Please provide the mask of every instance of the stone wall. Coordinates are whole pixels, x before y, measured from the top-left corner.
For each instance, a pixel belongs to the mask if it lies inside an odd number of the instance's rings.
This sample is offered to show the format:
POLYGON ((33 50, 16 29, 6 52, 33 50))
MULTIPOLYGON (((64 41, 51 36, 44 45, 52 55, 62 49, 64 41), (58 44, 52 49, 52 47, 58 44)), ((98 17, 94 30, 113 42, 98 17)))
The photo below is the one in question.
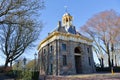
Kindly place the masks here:
POLYGON ((89 73, 93 72, 94 68, 93 70, 94 66, 93 68, 94 63, 92 53, 91 47, 88 45, 76 42, 70 41, 65 41, 61 40, 60 43, 60 49, 63 42, 64 43, 65 43, 67 47, 67 51, 64 51, 60 50, 60 56, 59 54, 60 58, 60 74, 64 74, 62 75, 67 74, 76 74, 75 59, 75 55, 74 50, 76 47, 80 47, 81 51, 80 55, 81 53, 81 64, 82 68, 81 69, 82 71, 80 72, 85 73, 89 73), (62 59, 62 55, 67 55, 67 66, 63 66, 62 63, 63 63, 62 59), (89 48, 89 52, 88 54, 87 48, 89 48), (89 56, 90 58, 90 65, 89 62, 89 56))
MULTIPOLYGON (((74 51, 77 46, 80 49, 81 53, 80 52, 81 60, 81 73, 91 73, 95 71, 94 63, 93 58, 92 50, 92 46, 85 44, 83 44, 78 42, 70 41, 60 40, 56 40, 52 42, 43 47, 39 52, 40 57, 39 55, 39 57, 43 59, 45 63, 43 64, 45 64, 43 68, 43 66, 42 62, 38 62, 40 63, 40 70, 42 71, 44 70, 45 72, 43 73, 50 75, 69 75, 76 74, 75 59, 75 53, 74 51), (63 55, 66 55, 67 57, 67 65, 65 66, 63 66, 63 55), (66 51, 63 51, 62 48, 61 49, 63 43, 66 44, 66 51), (53 47, 52 51, 50 50, 51 46, 53 47), (45 54, 44 51, 44 50, 46 50, 45 54), (52 68, 52 73, 51 71, 52 68)), ((41 61, 40 58, 39 60, 41 61)), ((41 72, 40 74, 42 74, 41 72)))

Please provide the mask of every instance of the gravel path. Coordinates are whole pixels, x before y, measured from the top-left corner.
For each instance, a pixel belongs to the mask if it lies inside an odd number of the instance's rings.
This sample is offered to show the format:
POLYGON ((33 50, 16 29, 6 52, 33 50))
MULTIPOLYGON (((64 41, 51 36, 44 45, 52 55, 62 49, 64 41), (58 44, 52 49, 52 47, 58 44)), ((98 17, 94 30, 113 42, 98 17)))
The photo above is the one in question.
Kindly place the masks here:
POLYGON ((86 74, 77 75, 63 76, 58 76, 60 77, 54 76, 55 77, 51 76, 47 77, 47 79, 45 80, 120 80, 120 73, 113 73, 115 74, 107 73, 98 73, 100 74, 97 73, 95 74, 90 74, 84 75, 86 74))

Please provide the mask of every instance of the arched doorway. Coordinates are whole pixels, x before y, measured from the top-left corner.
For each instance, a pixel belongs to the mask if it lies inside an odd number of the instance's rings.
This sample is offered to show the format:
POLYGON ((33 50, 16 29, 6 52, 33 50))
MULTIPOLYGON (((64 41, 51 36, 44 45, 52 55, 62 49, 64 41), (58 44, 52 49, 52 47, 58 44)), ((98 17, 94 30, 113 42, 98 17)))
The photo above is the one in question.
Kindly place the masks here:
POLYGON ((81 48, 79 47, 77 47, 74 49, 75 61, 76 74, 78 74, 82 73, 81 58, 81 48))

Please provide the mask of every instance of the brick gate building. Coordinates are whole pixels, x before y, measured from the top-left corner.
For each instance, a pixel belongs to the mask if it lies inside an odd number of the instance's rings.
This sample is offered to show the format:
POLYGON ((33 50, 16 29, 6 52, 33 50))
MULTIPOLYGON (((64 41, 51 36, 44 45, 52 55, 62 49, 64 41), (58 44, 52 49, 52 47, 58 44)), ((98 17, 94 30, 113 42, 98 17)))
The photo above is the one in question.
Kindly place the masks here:
POLYGON ((38 59, 39 65, 40 74, 53 75, 68 75, 84 73, 91 73, 95 71, 94 63, 93 59, 92 46, 92 40, 88 39, 90 38, 85 37, 78 32, 76 31, 75 27, 72 23, 72 17, 69 13, 65 13, 62 18, 62 23, 59 21, 56 29, 52 32, 48 34, 47 38, 46 38, 42 41, 40 43, 38 47, 39 55, 38 59))

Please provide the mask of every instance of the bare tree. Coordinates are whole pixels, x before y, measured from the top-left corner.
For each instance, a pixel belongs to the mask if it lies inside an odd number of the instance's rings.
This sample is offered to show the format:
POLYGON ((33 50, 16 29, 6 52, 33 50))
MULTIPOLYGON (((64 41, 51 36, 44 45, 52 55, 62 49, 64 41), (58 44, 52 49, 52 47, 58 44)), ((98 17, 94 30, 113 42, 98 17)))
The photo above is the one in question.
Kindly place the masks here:
POLYGON ((111 59, 112 59, 111 54, 113 54, 114 43, 118 41, 118 37, 120 37, 119 33, 120 34, 119 28, 120 30, 120 17, 118 13, 113 10, 107 10, 109 11, 104 11, 100 13, 97 14, 87 21, 87 23, 81 28, 86 32, 87 32, 94 41, 95 45, 94 44, 95 48, 96 48, 101 51, 99 52, 103 54, 103 52, 107 54, 108 56, 108 64, 110 68, 112 64, 111 59), (99 43, 101 44, 98 44, 99 43))
POLYGON ((34 16, 34 13, 38 13, 44 6, 42 0, 0 0, 0 25, 3 24, 18 24, 18 21, 17 20, 21 17, 17 17, 14 19, 11 18, 14 18, 16 16, 21 15, 22 16, 26 16, 26 18, 29 17, 34 16), (10 18, 12 19, 10 21, 9 18, 10 18))
POLYGON ((103 64, 103 56, 104 56, 103 51, 101 48, 100 40, 98 37, 94 32, 91 31, 87 27, 83 27, 81 28, 83 31, 84 34, 86 34, 86 35, 89 34, 89 36, 94 42, 93 42, 93 50, 94 50, 94 52, 95 52, 100 63, 100 65, 103 68, 104 67, 104 64, 103 64), (86 33, 88 33, 86 34, 86 33))
POLYGON ((33 42, 38 39, 39 34, 41 30, 42 25, 41 21, 37 21, 38 17, 37 19, 33 18, 39 15, 39 11, 44 7, 42 1, 40 0, 1 0, 0 3, 0 41, 1 47, 0 45, 1 50, 4 54, 6 56, 5 67, 7 67, 9 63, 15 60, 24 53, 25 50, 32 45, 33 45, 33 42))

